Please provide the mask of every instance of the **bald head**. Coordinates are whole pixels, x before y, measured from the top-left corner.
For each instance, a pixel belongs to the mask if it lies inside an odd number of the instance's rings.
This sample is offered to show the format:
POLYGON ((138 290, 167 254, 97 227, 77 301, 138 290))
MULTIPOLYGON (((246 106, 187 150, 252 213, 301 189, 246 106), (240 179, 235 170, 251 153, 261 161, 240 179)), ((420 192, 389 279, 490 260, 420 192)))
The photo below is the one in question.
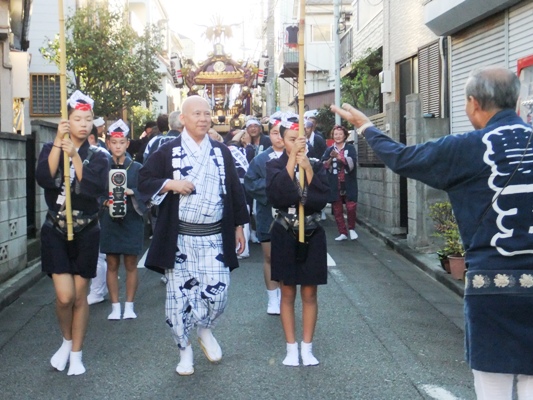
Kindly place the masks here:
POLYGON ((511 71, 503 67, 489 66, 473 70, 468 79, 465 86, 465 92, 467 99, 471 96, 476 99, 483 111, 496 111, 504 109, 515 109, 518 98, 520 89, 520 83, 518 77, 511 71))
POLYGON ((198 143, 202 141, 211 126, 211 109, 209 104, 206 100, 199 96, 190 96, 182 103, 182 112, 179 118, 181 122, 185 127, 188 134, 198 143))
POLYGON ((210 106, 208 102, 203 97, 196 95, 192 95, 194 96, 187 97, 182 104, 182 112, 185 113, 192 107, 197 107, 203 105, 210 109, 210 106))

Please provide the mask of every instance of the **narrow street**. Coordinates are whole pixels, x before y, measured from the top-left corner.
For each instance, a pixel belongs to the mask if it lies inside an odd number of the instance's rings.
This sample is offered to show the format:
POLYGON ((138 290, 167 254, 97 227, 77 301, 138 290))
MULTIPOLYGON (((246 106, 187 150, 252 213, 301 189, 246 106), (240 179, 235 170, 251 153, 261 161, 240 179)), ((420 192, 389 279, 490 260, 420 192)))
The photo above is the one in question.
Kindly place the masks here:
POLYGON ((302 399, 406 399, 474 399, 473 380, 463 357, 462 302, 460 297, 405 260, 362 227, 358 227, 359 239, 354 242, 335 242, 336 229, 330 216, 326 224, 331 267, 328 285, 319 288, 319 317, 314 343, 315 354, 321 363, 316 367, 286 367, 281 364, 286 349, 279 317, 266 315, 266 296, 262 274, 261 250, 259 245, 251 244, 251 258, 241 261, 241 267, 233 272, 228 309, 215 332, 224 352, 222 363, 215 365, 208 362, 193 337, 195 374, 186 378, 174 373, 179 355, 165 323, 164 306, 165 289, 157 274, 145 269, 140 269, 140 285, 136 301, 137 320, 108 321, 109 301, 91 306, 90 322, 84 349, 84 362, 88 373, 72 377, 52 369, 49 359, 61 342, 54 311, 54 297, 52 285, 48 278, 43 278, 15 302, 0 313, 0 376, 2 399, 302 399))

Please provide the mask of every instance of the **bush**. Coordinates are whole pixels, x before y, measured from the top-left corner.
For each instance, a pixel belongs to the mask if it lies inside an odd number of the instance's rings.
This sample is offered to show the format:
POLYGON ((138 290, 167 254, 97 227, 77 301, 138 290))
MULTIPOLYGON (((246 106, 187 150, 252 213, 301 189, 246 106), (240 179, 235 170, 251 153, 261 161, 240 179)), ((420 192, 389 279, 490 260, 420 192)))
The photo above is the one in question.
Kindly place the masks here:
POLYGON ((436 233, 433 235, 444 239, 444 247, 439 252, 440 255, 445 257, 452 256, 464 256, 464 248, 455 217, 450 202, 446 201, 436 203, 430 206, 430 211, 429 215, 435 223, 435 227, 436 233))

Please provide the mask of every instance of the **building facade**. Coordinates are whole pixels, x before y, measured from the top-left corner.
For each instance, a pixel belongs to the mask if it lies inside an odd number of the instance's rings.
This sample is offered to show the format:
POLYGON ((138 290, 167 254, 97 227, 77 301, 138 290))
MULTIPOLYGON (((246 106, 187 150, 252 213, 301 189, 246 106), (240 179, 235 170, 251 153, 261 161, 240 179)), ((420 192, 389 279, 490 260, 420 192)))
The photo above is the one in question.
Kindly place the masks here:
MULTIPOLYGON (((33 21, 30 33, 30 46, 29 51, 31 55, 30 75, 31 81, 31 97, 29 107, 30 118, 56 122, 60 120, 60 100, 59 73, 57 66, 44 59, 39 50, 55 37, 59 31, 58 9, 50 6, 49 2, 45 0, 33 0, 33 6, 34 14, 40 16, 33 21)), ((164 2, 160 0, 96 0, 90 3, 99 2, 108 5, 110 9, 127 7, 129 20, 132 28, 141 34, 148 25, 152 24, 159 27, 163 36, 163 52, 158 55, 159 63, 158 71, 161 76, 161 92, 154 93, 155 101, 151 104, 146 104, 156 115, 173 111, 179 107, 183 95, 180 90, 176 88, 170 62, 172 54, 183 51, 183 45, 177 35, 172 33, 169 26, 169 16, 164 2)), ((64 10, 66 18, 72 14, 75 10, 88 4, 88 0, 64 0, 64 10)))
MULTIPOLYGON (((465 0, 450 2, 446 0, 384 0, 380 2, 356 1, 352 2, 352 15, 351 25, 342 37, 343 59, 341 66, 343 76, 351 72, 351 62, 363 58, 367 45, 372 49, 382 47, 383 69, 380 75, 383 104, 383 112, 373 117, 374 122, 395 139, 409 145, 451 134, 473 130, 464 111, 464 85, 471 69, 487 65, 501 65, 521 74, 522 86, 521 100, 531 100, 533 96, 533 50, 529 39, 533 31, 533 0, 465 0)), ((428 216, 430 204, 447 198, 443 192, 436 191, 420 183, 398 177, 368 155, 363 143, 359 145, 360 167, 358 171, 360 186, 358 214, 361 218, 392 234, 405 234, 410 246, 430 251, 435 248, 431 235, 433 231, 432 223, 428 216)), ((524 119, 531 119, 532 115, 528 108, 523 107, 519 110, 524 119)))
POLYGON ((0 56, 2 60, 0 67, 0 84, 2 88, 0 95, 0 283, 5 282, 28 266, 28 248, 27 231, 32 219, 27 210, 27 198, 33 194, 33 182, 28 186, 26 177, 28 168, 27 164, 33 165, 31 157, 28 162, 28 146, 32 145, 27 139, 30 128, 26 104, 29 97, 29 79, 28 70, 29 56, 27 52, 29 43, 29 32, 32 1, 11 1, 1 0, 0 5, 0 56))

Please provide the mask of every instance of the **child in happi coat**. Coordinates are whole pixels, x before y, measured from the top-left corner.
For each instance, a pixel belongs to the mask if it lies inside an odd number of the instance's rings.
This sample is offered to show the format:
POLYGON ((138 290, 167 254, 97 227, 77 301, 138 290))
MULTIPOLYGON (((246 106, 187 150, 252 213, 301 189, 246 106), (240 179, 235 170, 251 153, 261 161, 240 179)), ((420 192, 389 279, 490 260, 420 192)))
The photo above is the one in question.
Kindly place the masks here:
POLYGON ((87 301, 87 293, 90 279, 95 277, 98 256, 100 228, 98 221, 98 198, 106 193, 106 185, 109 166, 107 155, 96 146, 91 146, 87 140, 93 125, 93 100, 79 91, 75 91, 68 100, 68 120, 63 120, 59 123, 56 136, 52 142, 44 144, 39 156, 36 169, 36 181, 44 190, 44 195, 48 210, 41 232, 41 258, 42 270, 52 278, 56 296, 56 313, 64 342, 51 359, 51 366, 62 372, 69 362, 68 375, 79 375, 85 373, 85 367, 82 361, 82 349, 89 316, 89 307, 87 301), (73 238, 67 237, 66 207, 67 195, 65 184, 64 161, 65 154, 70 160, 70 194, 72 213, 73 238))
POLYGON ((303 366, 318 365, 319 361, 312 354, 312 342, 317 319, 317 285, 327 284, 327 252, 325 231, 319 224, 321 211, 327 203, 329 191, 325 168, 318 160, 311 160, 307 157, 306 137, 299 137, 298 116, 292 113, 283 115, 280 131, 286 150, 280 157, 268 161, 266 165, 266 192, 270 203, 279 211, 271 230, 271 279, 280 282, 281 290, 281 318, 286 340, 287 355, 283 361, 284 366, 299 366, 299 356, 298 345, 295 338, 295 314, 294 310, 297 288, 299 284, 302 303, 303 337, 301 344, 301 355, 303 366), (299 203, 304 205, 305 225, 305 243, 299 243, 298 223, 299 203), (299 175, 305 172, 305 182, 303 190, 299 182, 299 175))
POLYGON ((112 157, 112 168, 124 169, 127 176, 125 193, 126 197, 126 212, 124 216, 112 217, 107 208, 112 210, 124 205, 118 202, 113 202, 111 190, 108 199, 104 201, 104 206, 107 207, 101 218, 102 229, 100 243, 100 251, 106 255, 107 265, 107 283, 112 309, 108 317, 109 320, 132 319, 138 317, 134 311, 134 299, 138 284, 137 261, 143 249, 144 229, 144 222, 143 215, 146 210, 144 203, 137 201, 138 193, 137 189, 138 173, 142 165, 131 158, 126 152, 129 144, 128 132, 129 128, 121 119, 109 127, 106 143, 112 157), (118 271, 122 254, 126 271, 126 299, 123 316, 119 300, 118 271))

